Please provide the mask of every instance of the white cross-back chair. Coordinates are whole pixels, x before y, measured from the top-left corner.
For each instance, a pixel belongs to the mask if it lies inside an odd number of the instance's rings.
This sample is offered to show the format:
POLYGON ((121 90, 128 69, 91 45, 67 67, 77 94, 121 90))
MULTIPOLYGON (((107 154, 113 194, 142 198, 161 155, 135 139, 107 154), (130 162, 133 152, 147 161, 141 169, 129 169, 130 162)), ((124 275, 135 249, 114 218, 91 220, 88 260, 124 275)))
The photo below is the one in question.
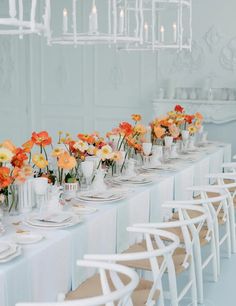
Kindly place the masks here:
MULTIPOLYGON (((204 226, 198 230, 199 234, 199 239, 196 239, 194 245, 193 249, 194 257, 196 268, 196 276, 199 302, 203 303, 203 271, 210 263, 212 264, 213 278, 216 283, 218 277, 217 256, 216 243, 213 218, 211 215, 208 205, 210 201, 209 199, 205 200, 206 199, 191 199, 193 200, 174 201, 166 202, 166 204, 172 205, 191 205, 195 206, 195 205, 204 207, 206 219, 204 226), (210 244, 210 248, 208 256, 206 257, 204 261, 202 260, 201 247, 207 245, 205 244, 210 244)), ((196 216, 203 214, 203 213, 195 210, 193 211, 191 210, 187 212, 188 214, 187 219, 191 219, 196 216)), ((172 218, 179 219, 178 213, 174 213, 172 218)), ((219 197, 216 198, 219 200, 219 197)))
POLYGON ((209 174, 207 177, 211 178, 216 179, 217 185, 219 187, 225 190, 225 191, 228 195, 228 199, 227 200, 228 204, 229 218, 230 223, 231 241, 232 252, 236 254, 236 245, 235 224, 235 216, 234 199, 236 195, 236 174, 234 173, 219 173, 217 174, 209 174))
POLYGON ((100 283, 102 290, 102 295, 85 299, 81 299, 70 301, 55 302, 41 303, 19 303, 15 306, 96 306, 100 305, 111 306, 120 306, 133 305, 129 303, 130 297, 132 293, 137 286, 139 282, 139 278, 137 273, 133 270, 127 267, 117 264, 98 261, 78 260, 77 265, 87 268, 94 268, 98 269, 99 273, 100 283), (110 275, 112 279, 114 288, 111 291, 108 280, 108 275, 110 275), (127 284, 123 284, 120 279, 120 275, 126 276, 128 280, 127 284))
POLYGON ((181 237, 181 247, 178 248, 173 256, 174 266, 169 265, 167 268, 169 283, 169 290, 170 295, 165 296, 171 299, 171 306, 178 306, 180 302, 185 296, 190 289, 191 291, 191 296, 192 304, 190 305, 197 306, 198 301, 197 294, 196 282, 195 265, 193 260, 194 256, 193 249, 194 242, 199 240, 199 233, 202 227, 206 220, 205 208, 200 206, 194 205, 176 204, 173 202, 169 204, 168 203, 162 204, 162 208, 173 209, 178 212, 179 218, 178 220, 171 220, 167 222, 159 223, 137 224, 133 226, 140 227, 153 228, 165 230, 175 233, 181 237), (189 271, 189 280, 182 290, 178 293, 177 287, 177 283, 176 274, 184 272, 185 271, 189 271), (190 218, 188 214, 188 210, 195 211, 199 213, 197 217, 190 218), (180 254, 182 258, 180 262, 180 254), (180 265, 182 269, 178 269, 180 265))
POLYGON ((204 205, 208 206, 210 213, 212 217, 214 232, 215 241, 217 257, 217 264, 218 276, 220 273, 220 249, 222 245, 226 242, 227 248, 227 254, 229 258, 231 255, 231 237, 229 209, 229 195, 227 191, 219 185, 208 185, 204 186, 194 186, 187 189, 200 193, 200 198, 204 200, 204 205), (224 234, 220 233, 220 226, 225 225, 224 234))
MULTIPOLYGON (((90 260, 114 262, 119 262, 119 264, 129 265, 129 263, 134 262, 138 263, 141 261, 146 261, 150 264, 151 270, 151 281, 141 278, 138 286, 132 295, 131 300, 125 305, 130 306, 139 306, 144 305, 148 306, 157 305, 163 306, 164 302, 162 284, 162 277, 168 265, 173 265, 172 258, 173 253, 179 244, 179 240, 177 236, 172 233, 166 232, 166 231, 148 228, 131 228, 126 229, 130 232, 137 234, 143 234, 147 248, 146 250, 119 254, 87 255, 83 256, 86 260, 90 260), (165 245, 162 241, 162 237, 166 237, 169 241, 168 245, 165 245), (156 260, 158 258, 161 260, 156 260)), ((73 292, 67 295, 68 299, 80 296, 84 294, 85 290, 93 294, 96 286, 96 275, 95 275, 86 281, 73 292)), ((125 283, 125 278, 121 280, 125 283)))

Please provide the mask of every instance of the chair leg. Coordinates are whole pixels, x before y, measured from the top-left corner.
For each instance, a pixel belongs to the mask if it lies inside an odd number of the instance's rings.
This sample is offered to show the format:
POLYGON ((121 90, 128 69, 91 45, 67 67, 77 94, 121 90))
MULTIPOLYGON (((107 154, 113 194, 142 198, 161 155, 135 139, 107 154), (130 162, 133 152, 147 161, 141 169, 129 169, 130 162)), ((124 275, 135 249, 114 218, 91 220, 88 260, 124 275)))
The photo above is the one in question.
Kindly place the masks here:
POLYGON ((217 263, 218 277, 220 274, 220 245, 219 228, 218 221, 217 219, 214 223, 215 242, 216 248, 217 263))
POLYGON ((169 285, 169 289, 171 297, 171 306, 178 306, 178 293, 177 289, 176 274, 174 265, 170 260, 167 264, 168 274, 169 285))
POLYGON ((211 253, 213 254, 212 263, 213 278, 214 282, 217 282, 218 280, 218 275, 217 258, 217 251, 216 247, 215 238, 214 232, 212 233, 211 246, 211 253))
MULTIPOLYGON (((192 304, 190 305, 197 306, 198 302, 197 298, 197 294, 196 279, 194 263, 194 261, 192 261, 190 267, 190 272, 189 270, 190 278, 191 283, 192 282, 191 290, 192 304)), ((200 300, 199 303, 201 303, 200 300)))
POLYGON ((196 275, 197 293, 199 303, 203 303, 203 283, 202 266, 202 260, 201 249, 200 244, 195 243, 194 248, 194 253, 195 267, 196 267, 195 271, 196 275))
POLYGON ((234 206, 233 201, 231 201, 229 208, 230 227, 231 239, 232 252, 235 253, 236 253, 236 248, 235 227, 235 223, 234 206))
POLYGON ((227 216, 226 225, 227 241, 227 250, 228 258, 232 257, 231 256, 231 242, 230 227, 229 216, 227 216))

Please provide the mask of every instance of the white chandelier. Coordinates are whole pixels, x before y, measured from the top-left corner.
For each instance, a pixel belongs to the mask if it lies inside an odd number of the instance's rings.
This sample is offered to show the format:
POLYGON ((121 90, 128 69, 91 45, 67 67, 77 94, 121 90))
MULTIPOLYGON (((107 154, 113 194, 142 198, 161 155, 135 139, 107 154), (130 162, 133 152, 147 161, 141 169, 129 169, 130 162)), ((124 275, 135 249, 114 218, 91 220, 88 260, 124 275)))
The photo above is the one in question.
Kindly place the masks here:
MULTIPOLYGON (((52 28, 49 31, 50 35, 48 40, 49 44, 74 45, 97 44, 115 44, 140 43, 141 39, 142 19, 142 0, 88 0, 84 1, 74 0, 68 1, 64 1, 65 6, 60 8, 60 18, 58 19, 52 15, 50 23, 52 28), (61 24, 59 32, 55 30, 57 23, 61 24)), ((58 7, 53 8, 53 5, 58 5, 57 1, 51 0, 52 12, 55 12, 58 7)))
POLYGON ((26 1, 22 0, 9 0, 8 13, 6 17, 0 19, 0 35, 19 35, 22 39, 23 35, 36 33, 38 34, 45 33, 49 26, 46 22, 50 20, 50 4, 49 0, 44 1, 45 8, 44 15, 41 19, 37 19, 39 14, 40 9, 39 5, 39 1, 35 0, 26 1))
POLYGON ((174 50, 191 50, 192 42, 192 0, 143 0, 143 8, 142 10, 144 23, 142 29, 142 39, 140 44, 134 43, 129 43, 124 46, 118 46, 118 49, 132 51, 156 51, 165 49, 174 50))

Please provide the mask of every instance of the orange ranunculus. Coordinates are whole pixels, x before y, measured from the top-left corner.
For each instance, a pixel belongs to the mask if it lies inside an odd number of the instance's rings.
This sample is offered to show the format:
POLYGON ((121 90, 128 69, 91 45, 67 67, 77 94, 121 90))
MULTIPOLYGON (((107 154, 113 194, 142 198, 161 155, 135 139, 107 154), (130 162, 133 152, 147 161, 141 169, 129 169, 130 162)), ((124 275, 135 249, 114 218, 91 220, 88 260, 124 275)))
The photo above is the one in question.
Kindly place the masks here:
POLYGON ((154 133, 156 138, 159 139, 163 137, 165 135, 166 131, 165 129, 160 126, 155 126, 154 129, 154 133))
POLYGON ((176 105, 174 109, 176 112, 183 113, 185 111, 183 107, 180 105, 176 105))
POLYGON ((13 179, 10 175, 10 169, 7 167, 0 167, 0 189, 8 187, 11 183, 12 183, 13 179))
POLYGON ((24 152, 29 153, 30 153, 30 152, 32 149, 34 145, 34 143, 31 139, 29 140, 23 144, 22 145, 22 146, 24 150, 24 152))
POLYGON ((195 118, 199 120, 199 121, 203 121, 203 115, 201 113, 197 112, 195 114, 195 118))
POLYGON ((42 169, 47 167, 48 166, 48 162, 45 158, 43 154, 34 154, 32 158, 33 163, 39 168, 42 169))
POLYGON ((24 150, 20 148, 17 148, 15 154, 12 159, 11 164, 15 167, 21 168, 24 164, 25 161, 29 159, 28 158, 27 155, 26 155, 24 150))
POLYGON ((171 135, 173 138, 177 138, 180 134, 180 129, 174 124, 169 127, 169 131, 171 135))
POLYGON ((85 134, 78 134, 77 136, 80 140, 85 141, 90 144, 93 144, 95 141, 95 139, 93 135, 85 134))
POLYGON ((122 122, 121 124, 120 122, 119 128, 121 129, 121 133, 122 132, 127 136, 129 136, 131 133, 132 135, 133 129, 132 125, 127 122, 122 122))
POLYGON ((34 132, 32 134, 31 140, 32 140, 34 144, 39 145, 43 147, 44 147, 51 144, 52 143, 52 139, 46 131, 43 131, 38 133, 34 132))
POLYGON ((142 118, 140 114, 132 114, 132 116, 131 116, 134 121, 137 122, 142 120, 142 118))
POLYGON ((16 150, 16 146, 9 140, 5 140, 0 146, 5 148, 9 150, 14 154, 16 150))
POLYGON ((58 167, 63 169, 70 170, 74 168, 75 168, 76 164, 76 159, 67 152, 65 152, 59 156, 58 161, 58 167))

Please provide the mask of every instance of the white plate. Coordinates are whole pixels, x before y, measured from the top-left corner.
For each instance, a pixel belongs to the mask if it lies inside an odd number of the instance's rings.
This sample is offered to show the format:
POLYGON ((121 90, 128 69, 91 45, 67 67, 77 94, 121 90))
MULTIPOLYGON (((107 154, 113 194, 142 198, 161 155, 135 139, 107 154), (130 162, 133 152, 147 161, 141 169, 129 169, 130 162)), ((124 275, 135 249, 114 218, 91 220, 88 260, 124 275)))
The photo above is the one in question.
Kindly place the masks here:
POLYGON ((122 195, 115 195, 117 196, 113 195, 115 196, 108 198, 95 198, 87 196, 88 197, 84 196, 78 196, 77 199, 81 201, 90 202, 109 203, 113 202, 118 201, 124 198, 124 196, 122 195))
POLYGON ((124 178, 120 177, 122 178, 118 178, 114 180, 115 183, 128 184, 140 185, 144 185, 149 184, 153 182, 154 181, 145 177, 139 178, 141 177, 128 178, 122 177, 124 178))
POLYGON ((0 261, 1 261, 9 257, 10 256, 12 256, 15 252, 16 254, 17 249, 17 245, 13 243, 9 242, 5 241, 7 242, 1 242, 6 244, 5 245, 7 246, 7 249, 3 252, 0 254, 0 261))
POLYGON ((4 242, 0 242, 0 254, 6 251, 10 248, 9 244, 4 242))
POLYGON ((25 221, 25 224, 32 227, 37 228, 53 229, 57 229, 69 227, 73 226, 82 222, 82 220, 79 216, 72 213, 70 215, 72 216, 71 220, 67 222, 63 223, 44 222, 38 220, 38 217, 35 216, 31 217, 25 221))
POLYGON ((73 212, 77 214, 86 215, 94 213, 98 210, 97 209, 93 207, 80 206, 78 205, 79 206, 74 205, 72 208, 73 212))
POLYGON ((33 244, 41 241, 44 237, 43 235, 30 233, 20 233, 12 236, 13 241, 18 244, 33 244))
POLYGON ((15 252, 12 254, 8 256, 3 259, 0 260, 0 263, 6 263, 21 255, 22 251, 21 253, 21 247, 19 246, 17 246, 15 252))

